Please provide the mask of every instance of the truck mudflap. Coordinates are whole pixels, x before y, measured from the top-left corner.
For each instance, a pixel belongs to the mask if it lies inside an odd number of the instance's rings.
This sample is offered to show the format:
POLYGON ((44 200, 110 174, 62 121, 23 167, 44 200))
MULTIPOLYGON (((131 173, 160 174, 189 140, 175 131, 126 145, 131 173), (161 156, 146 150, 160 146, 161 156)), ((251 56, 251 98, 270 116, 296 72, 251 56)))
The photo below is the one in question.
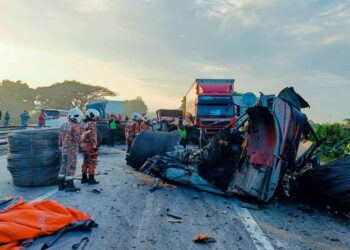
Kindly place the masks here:
POLYGON ((282 177, 288 167, 294 162, 298 145, 292 141, 299 141, 306 117, 304 115, 283 100, 274 97, 271 101, 269 107, 263 106, 258 106, 248 109, 247 113, 249 117, 249 126, 246 146, 243 151, 240 162, 235 173, 233 174, 232 179, 227 190, 227 194, 234 194, 247 195, 255 197, 262 201, 269 201, 274 195, 282 177))

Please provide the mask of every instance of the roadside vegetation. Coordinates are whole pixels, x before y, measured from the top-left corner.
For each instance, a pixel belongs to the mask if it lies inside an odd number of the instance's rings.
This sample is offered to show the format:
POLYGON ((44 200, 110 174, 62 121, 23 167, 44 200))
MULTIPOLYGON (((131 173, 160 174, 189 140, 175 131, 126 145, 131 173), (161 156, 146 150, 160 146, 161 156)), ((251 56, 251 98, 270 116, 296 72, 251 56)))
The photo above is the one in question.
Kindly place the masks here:
MULTIPOLYGON (((31 117, 30 124, 36 124, 40 109, 47 108, 67 110, 72 107, 76 106, 83 110, 89 101, 97 99, 99 100, 117 96, 117 93, 99 85, 88 85, 75 80, 65 81, 47 86, 44 87, 32 88, 26 83, 18 81, 3 80, 0 84, 0 109, 4 115, 7 110, 10 114, 10 121, 11 125, 19 125, 19 116, 25 109, 29 112, 31 117)), ((147 107, 141 97, 138 97, 134 99, 125 101, 125 114, 129 115, 134 111, 147 112, 147 107)))
POLYGON ((346 155, 350 155, 350 119, 346 119, 343 123, 321 124, 314 124, 314 128, 316 132, 316 134, 320 137, 326 138, 326 141, 319 147, 318 152, 321 158, 321 162, 327 163, 335 159, 346 156, 346 155))

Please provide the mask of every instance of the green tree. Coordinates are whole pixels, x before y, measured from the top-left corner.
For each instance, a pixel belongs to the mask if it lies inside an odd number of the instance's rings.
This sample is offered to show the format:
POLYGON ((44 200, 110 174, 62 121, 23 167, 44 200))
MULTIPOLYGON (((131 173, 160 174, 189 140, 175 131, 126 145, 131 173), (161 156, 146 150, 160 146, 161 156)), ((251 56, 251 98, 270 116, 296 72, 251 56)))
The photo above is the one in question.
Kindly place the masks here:
POLYGON ((236 96, 243 96, 243 93, 239 92, 233 91, 233 95, 236 96))
POLYGON ((348 119, 344 119, 344 123, 345 122, 347 126, 350 126, 350 118, 346 118, 348 119))
POLYGON ((327 140, 322 144, 318 150, 319 155, 320 153, 321 158, 324 162, 328 162, 335 159, 345 156, 347 144, 350 143, 350 129, 346 124, 335 123, 331 124, 323 124, 318 126, 316 133, 319 137, 323 137, 327 140))
MULTIPOLYGON (((19 117, 21 113, 25 110, 30 111, 34 109, 35 105, 36 95, 35 90, 29 87, 28 84, 18 81, 14 82, 9 80, 3 80, 0 84, 0 109, 4 115, 6 111, 9 111, 11 124, 15 125, 19 124, 19 117)), ((33 122, 32 118, 31 123, 35 123, 36 121, 33 122)))
POLYGON ((125 115, 126 113, 129 117, 130 116, 132 112, 138 112, 142 114, 143 113, 147 113, 148 109, 142 98, 143 97, 138 96, 136 99, 128 100, 127 99, 124 103, 125 109, 125 115))
POLYGON ((95 86, 84 84, 78 81, 73 80, 71 81, 65 81, 61 83, 56 83, 50 86, 46 87, 40 87, 36 89, 37 95, 37 100, 39 105, 43 108, 47 108, 68 109, 75 106, 84 109, 85 105, 90 101, 96 99, 103 99, 109 96, 116 96, 116 93, 104 87, 100 86, 95 86))

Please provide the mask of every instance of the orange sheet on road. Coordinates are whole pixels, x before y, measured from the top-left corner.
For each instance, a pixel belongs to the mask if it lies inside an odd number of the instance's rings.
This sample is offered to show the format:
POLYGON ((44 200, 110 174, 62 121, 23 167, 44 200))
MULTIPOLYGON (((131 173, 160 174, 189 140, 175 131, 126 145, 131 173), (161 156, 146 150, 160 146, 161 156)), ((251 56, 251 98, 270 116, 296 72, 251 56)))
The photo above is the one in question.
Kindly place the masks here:
POLYGON ((66 208, 57 202, 52 200, 48 200, 30 203, 25 202, 23 198, 20 198, 3 211, 0 211, 0 249, 20 249, 19 241, 27 239, 31 239, 46 235, 50 235, 69 225, 71 223, 78 221, 85 221, 90 218, 88 215, 74 208, 66 208))

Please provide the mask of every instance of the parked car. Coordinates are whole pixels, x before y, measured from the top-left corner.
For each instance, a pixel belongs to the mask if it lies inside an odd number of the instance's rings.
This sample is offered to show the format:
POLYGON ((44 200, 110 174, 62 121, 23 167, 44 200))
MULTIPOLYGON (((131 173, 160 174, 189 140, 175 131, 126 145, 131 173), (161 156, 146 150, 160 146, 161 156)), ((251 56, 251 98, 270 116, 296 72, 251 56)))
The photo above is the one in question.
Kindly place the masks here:
POLYGON ((44 109, 44 111, 46 115, 46 120, 45 125, 46 127, 57 128, 61 126, 64 123, 68 121, 68 116, 67 118, 68 112, 68 110, 50 109, 44 109))

